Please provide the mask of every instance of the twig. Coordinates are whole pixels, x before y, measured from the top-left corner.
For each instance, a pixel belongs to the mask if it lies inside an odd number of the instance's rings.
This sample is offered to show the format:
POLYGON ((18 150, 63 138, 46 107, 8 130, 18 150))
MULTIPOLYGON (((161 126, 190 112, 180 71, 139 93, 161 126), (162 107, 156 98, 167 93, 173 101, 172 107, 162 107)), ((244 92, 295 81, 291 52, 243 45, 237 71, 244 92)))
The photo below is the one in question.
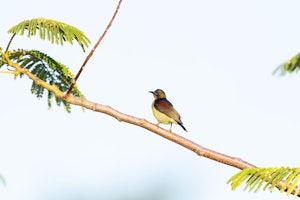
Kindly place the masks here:
POLYGON ((15 37, 16 33, 14 33, 9 41, 9 42, 6 48, 5 53, 7 52, 11 44, 14 37, 15 37))
POLYGON ((80 69, 76 75, 74 80, 70 86, 69 90, 67 91, 67 95, 69 95, 76 83, 81 73, 89 60, 100 43, 105 36, 109 29, 111 27, 114 20, 117 14, 119 9, 122 2, 122 0, 119 0, 119 2, 113 16, 112 17, 109 23, 104 31, 96 43, 93 48, 88 55, 82 65, 80 69))
POLYGON ((0 73, 7 74, 11 74, 18 75, 19 73, 19 72, 15 70, 11 71, 6 71, 0 70, 0 73))

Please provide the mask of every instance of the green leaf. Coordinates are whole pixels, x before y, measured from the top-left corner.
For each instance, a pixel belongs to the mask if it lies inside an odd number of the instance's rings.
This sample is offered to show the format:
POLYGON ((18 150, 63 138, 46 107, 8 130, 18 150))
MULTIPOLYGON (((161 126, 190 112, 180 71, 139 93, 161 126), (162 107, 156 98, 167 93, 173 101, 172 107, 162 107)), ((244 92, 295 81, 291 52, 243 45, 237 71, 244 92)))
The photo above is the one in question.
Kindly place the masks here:
POLYGON ((273 74, 275 74, 279 72, 281 76, 282 75, 285 75, 287 73, 295 73, 299 71, 300 69, 300 53, 298 54, 293 57, 288 61, 279 66, 274 70, 273 74))
MULTIPOLYGON (((67 92, 74 78, 74 76, 71 72, 66 66, 59 62, 58 62, 49 56, 43 53, 36 50, 23 50, 21 49, 16 51, 8 51, 9 59, 13 62, 18 63, 20 67, 27 69, 34 75, 40 79, 51 85, 55 85, 63 92, 67 92)), ((67 112, 70 112, 71 107, 70 104, 56 97, 52 92, 48 91, 48 107, 51 108, 52 104, 53 97, 55 97, 55 100, 58 106, 60 106, 62 101, 67 112)), ((32 81, 31 92, 36 95, 37 99, 43 97, 45 88, 39 85, 32 81)), ((83 95, 78 89, 78 87, 74 87, 71 92, 72 95, 79 97, 83 97, 83 95)), ((0 68, 7 63, 4 62, 0 62, 0 68)), ((15 78, 19 77, 22 78, 24 74, 19 74, 15 78)), ((0 58, 1 61, 1 55, 0 58)))
POLYGON ((288 177, 288 178, 286 182, 287 184, 291 184, 291 188, 290 186, 286 192, 288 194, 290 194, 292 190, 296 185, 298 182, 300 178, 300 171, 296 170, 288 177), (291 182, 293 183, 290 183, 291 182))
POLYGON ((263 186, 263 190, 269 189, 271 191, 277 186, 278 186, 281 181, 285 181, 285 186, 281 186, 280 192, 286 192, 287 195, 291 194, 293 190, 297 192, 293 195, 297 195, 300 189, 299 185, 297 185, 300 179, 300 168, 280 167, 282 168, 248 168, 241 171, 234 175, 228 180, 227 184, 231 184, 231 188, 234 190, 243 183, 247 184, 244 189, 249 191, 253 191, 257 192, 263 186))
POLYGON ((33 36, 37 34, 37 30, 39 33, 39 37, 44 40, 46 39, 54 43, 63 45, 64 42, 69 42, 67 43, 73 44, 73 40, 77 41, 77 42, 82 48, 84 52, 86 47, 90 44, 90 40, 88 38, 83 32, 76 28, 70 25, 57 21, 49 19, 41 18, 35 18, 33 19, 23 21, 9 29, 8 33, 18 34, 22 36, 27 30, 27 36, 29 37, 33 36))

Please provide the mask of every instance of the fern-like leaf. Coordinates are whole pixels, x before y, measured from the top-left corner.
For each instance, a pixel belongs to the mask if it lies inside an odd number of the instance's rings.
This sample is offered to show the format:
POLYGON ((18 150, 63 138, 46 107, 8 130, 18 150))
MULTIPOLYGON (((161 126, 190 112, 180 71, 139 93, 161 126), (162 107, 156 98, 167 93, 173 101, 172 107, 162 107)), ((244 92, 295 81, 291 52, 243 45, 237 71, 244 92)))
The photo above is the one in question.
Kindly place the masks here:
POLYGON ((298 54, 293 57, 288 61, 279 66, 274 70, 273 74, 275 74, 279 72, 281 76, 282 75, 286 75, 284 74, 289 73, 298 72, 300 69, 300 53, 298 54))
POLYGON ((294 189, 294 195, 296 196, 300 189, 299 185, 297 185, 300 179, 300 168, 280 167, 282 168, 248 168, 241 171, 234 175, 228 180, 227 184, 231 184, 231 188, 234 190, 239 186, 244 183, 245 185, 244 190, 252 191, 256 192, 263 187, 263 190, 269 189, 271 191, 277 186, 278 186, 281 181, 285 181, 285 185, 280 188, 280 192, 286 192, 287 195, 291 194, 294 189))
POLYGON ((49 19, 41 18, 35 18, 33 19, 23 21, 9 29, 8 32, 9 33, 24 35, 26 30, 28 32, 26 36, 30 37, 37 34, 37 31, 39 31, 39 35, 41 39, 45 40, 46 39, 54 43, 63 45, 64 42, 68 42, 73 45, 73 39, 74 41, 75 39, 82 48, 84 52, 86 47, 90 44, 90 40, 88 38, 83 32, 76 28, 65 23, 49 19))
MULTIPOLYGON (((66 92, 71 84, 74 78, 74 76, 69 70, 66 66, 58 62, 49 56, 43 53, 36 50, 23 50, 21 49, 16 51, 9 51, 8 54, 10 60, 19 64, 20 67, 27 69, 34 75, 40 79, 51 85, 56 85, 62 92, 66 92)), ((48 107, 51 108, 52 104, 53 97, 55 97, 56 102, 58 106, 60 106, 62 102, 67 112, 70 112, 70 104, 61 99, 57 98, 52 92, 48 91, 48 107)), ((45 88, 37 84, 33 80, 31 88, 31 92, 39 98, 43 97, 45 88)), ((83 94, 79 91, 77 87, 74 87, 71 92, 72 95, 80 97, 83 97, 83 94)), ((7 63, 5 62, 0 62, 0 68, 7 63)), ((23 77, 24 74, 20 74, 15 76, 15 78, 19 77, 23 77)))

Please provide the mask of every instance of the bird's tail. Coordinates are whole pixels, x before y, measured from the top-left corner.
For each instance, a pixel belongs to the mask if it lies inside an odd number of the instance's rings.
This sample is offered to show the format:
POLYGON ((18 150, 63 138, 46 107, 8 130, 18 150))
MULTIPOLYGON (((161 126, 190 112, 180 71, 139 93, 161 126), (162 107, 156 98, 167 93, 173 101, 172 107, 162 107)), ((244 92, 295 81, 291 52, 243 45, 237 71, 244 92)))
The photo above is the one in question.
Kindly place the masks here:
POLYGON ((184 131, 188 132, 185 127, 184 127, 182 123, 179 122, 178 124, 184 129, 184 131))

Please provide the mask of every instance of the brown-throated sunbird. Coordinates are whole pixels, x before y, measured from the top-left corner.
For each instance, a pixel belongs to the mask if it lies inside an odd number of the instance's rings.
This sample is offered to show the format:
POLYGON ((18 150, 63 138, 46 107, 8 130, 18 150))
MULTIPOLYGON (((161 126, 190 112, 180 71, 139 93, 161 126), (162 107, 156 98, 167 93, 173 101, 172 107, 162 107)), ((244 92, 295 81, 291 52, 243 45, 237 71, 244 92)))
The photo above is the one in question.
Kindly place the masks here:
POLYGON ((159 123, 167 124, 171 124, 170 130, 171 132, 172 126, 173 122, 174 123, 179 125, 187 132, 186 128, 183 125, 180 114, 176 111, 172 104, 167 99, 164 91, 160 89, 158 89, 153 92, 154 91, 148 91, 153 94, 155 100, 153 101, 152 105, 152 109, 154 117, 157 119, 158 123, 157 125, 161 124, 159 123))

